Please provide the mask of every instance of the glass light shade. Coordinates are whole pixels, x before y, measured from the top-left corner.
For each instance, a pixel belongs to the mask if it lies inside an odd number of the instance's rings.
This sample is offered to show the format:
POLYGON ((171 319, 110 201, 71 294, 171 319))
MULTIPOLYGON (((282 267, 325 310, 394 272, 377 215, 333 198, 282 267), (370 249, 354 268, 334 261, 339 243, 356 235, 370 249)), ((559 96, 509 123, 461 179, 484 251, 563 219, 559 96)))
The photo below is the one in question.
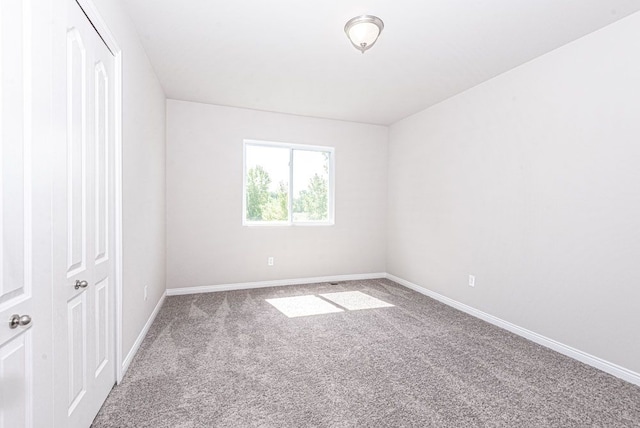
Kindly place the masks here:
POLYGON ((351 19, 345 26, 345 32, 353 45, 363 53, 374 45, 384 27, 382 20, 374 16, 368 15, 364 15, 351 19))

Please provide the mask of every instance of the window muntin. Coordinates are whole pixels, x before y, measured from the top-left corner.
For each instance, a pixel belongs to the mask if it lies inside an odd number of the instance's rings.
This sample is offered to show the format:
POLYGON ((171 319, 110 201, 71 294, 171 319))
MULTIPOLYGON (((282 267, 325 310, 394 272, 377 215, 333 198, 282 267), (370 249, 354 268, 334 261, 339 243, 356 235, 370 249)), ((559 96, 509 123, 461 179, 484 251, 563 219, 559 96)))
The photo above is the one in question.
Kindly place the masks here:
POLYGON ((301 145, 244 140, 244 149, 243 225, 331 225, 334 220, 333 206, 334 196, 333 185, 334 149, 330 147, 301 145))

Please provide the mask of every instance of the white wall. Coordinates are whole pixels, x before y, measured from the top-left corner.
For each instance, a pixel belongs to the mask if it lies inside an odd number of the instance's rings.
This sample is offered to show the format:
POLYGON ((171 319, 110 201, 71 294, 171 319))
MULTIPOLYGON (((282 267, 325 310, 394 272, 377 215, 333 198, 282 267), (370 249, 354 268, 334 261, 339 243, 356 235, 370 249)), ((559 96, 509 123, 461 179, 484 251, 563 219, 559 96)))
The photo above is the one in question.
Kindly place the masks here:
POLYGON ((385 272, 386 163, 388 131, 386 127, 303 117, 179 101, 167 100, 167 287, 172 288, 348 274, 385 272), (242 226, 243 138, 335 147, 336 169, 335 226, 254 227, 242 226), (267 267, 268 256, 275 256, 275 266, 267 267))
POLYGON ((126 357, 165 290, 165 98, 163 90, 144 51, 131 21, 121 2, 112 0, 94 0, 95 5, 117 40, 123 53, 123 268, 123 357, 126 357), (143 295, 144 286, 148 286, 148 299, 144 302, 143 295))
POLYGON ((640 14, 635 14, 393 125, 390 131, 387 271, 395 275, 493 315, 636 372, 640 372, 640 70, 640 14), (467 274, 476 274, 476 288, 467 286, 467 274))

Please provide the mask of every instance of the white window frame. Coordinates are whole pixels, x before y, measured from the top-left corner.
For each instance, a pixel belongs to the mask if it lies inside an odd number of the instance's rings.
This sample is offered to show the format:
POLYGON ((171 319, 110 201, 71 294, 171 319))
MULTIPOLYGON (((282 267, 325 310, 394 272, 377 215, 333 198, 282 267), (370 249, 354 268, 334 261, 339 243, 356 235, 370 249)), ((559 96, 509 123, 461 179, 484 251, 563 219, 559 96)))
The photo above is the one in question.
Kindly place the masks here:
POLYGON ((243 140, 243 141, 243 159, 242 180, 243 184, 242 201, 242 226, 249 226, 268 227, 279 226, 331 226, 335 224, 335 147, 276 142, 248 139, 243 140), (247 146, 255 146, 281 148, 289 150, 289 198, 288 221, 249 221, 246 217, 246 209, 247 173, 246 156, 247 146), (303 150, 329 153, 328 188, 328 221, 315 221, 297 222, 293 221, 293 150, 303 150))

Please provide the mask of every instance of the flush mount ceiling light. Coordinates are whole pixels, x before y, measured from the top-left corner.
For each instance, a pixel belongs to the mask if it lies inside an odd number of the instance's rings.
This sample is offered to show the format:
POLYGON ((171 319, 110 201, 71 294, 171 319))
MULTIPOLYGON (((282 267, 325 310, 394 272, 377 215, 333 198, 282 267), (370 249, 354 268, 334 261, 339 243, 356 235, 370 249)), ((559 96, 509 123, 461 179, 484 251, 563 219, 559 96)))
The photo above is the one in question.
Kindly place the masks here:
POLYGON ((363 53, 374 45, 378 38, 384 27, 383 21, 378 17, 370 15, 361 15, 363 16, 354 17, 346 23, 344 30, 354 47, 363 53))

